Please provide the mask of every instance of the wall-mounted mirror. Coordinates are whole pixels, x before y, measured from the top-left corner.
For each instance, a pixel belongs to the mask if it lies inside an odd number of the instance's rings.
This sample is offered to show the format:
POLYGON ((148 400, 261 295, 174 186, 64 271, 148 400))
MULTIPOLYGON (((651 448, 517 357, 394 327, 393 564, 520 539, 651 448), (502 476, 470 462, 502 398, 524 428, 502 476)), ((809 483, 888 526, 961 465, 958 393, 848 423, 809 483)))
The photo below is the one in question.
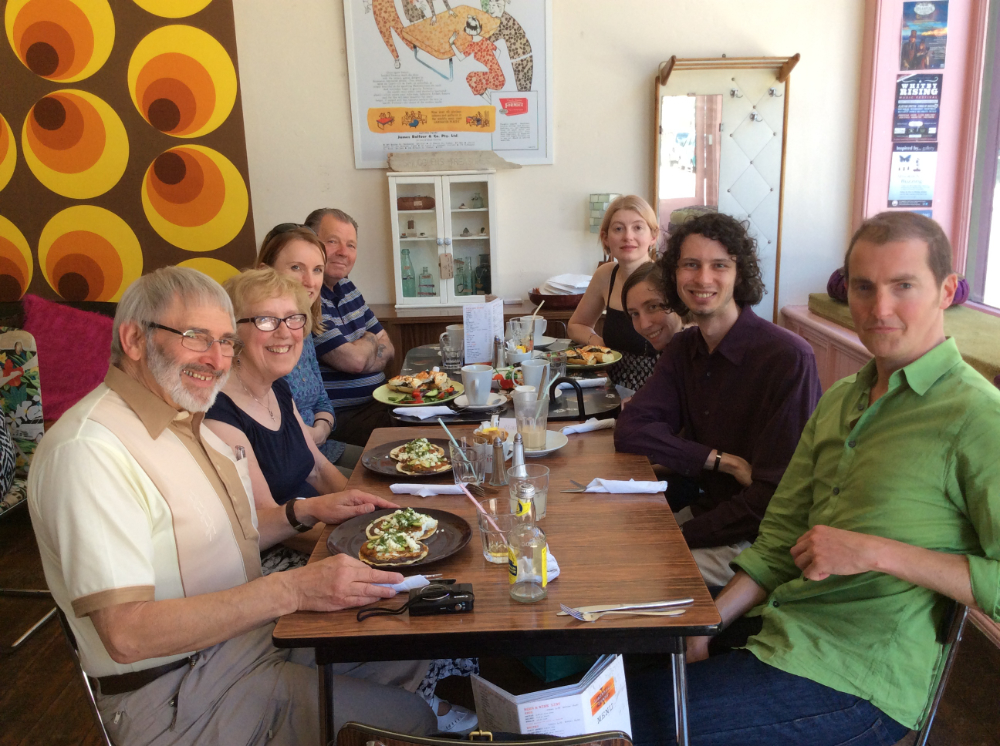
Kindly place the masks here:
POLYGON ((686 215, 694 211, 717 210, 749 222, 751 234, 756 238, 773 317, 777 320, 781 230, 781 213, 788 104, 788 76, 800 57, 796 54, 790 58, 679 59, 674 57, 661 65, 656 84, 654 203, 663 232, 686 215))

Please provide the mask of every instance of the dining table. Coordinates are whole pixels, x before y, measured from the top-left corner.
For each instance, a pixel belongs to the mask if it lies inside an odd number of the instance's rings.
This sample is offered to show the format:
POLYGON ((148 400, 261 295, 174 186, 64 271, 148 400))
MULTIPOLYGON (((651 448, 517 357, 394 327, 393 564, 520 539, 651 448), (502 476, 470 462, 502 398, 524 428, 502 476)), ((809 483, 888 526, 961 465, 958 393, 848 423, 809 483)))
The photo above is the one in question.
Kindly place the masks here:
MULTIPOLYGON (((669 654, 674 682, 673 701, 679 745, 688 744, 685 636, 715 634, 721 629, 721 618, 662 493, 649 494, 569 493, 573 480, 586 485, 594 479, 650 481, 656 480, 647 457, 615 451, 611 429, 569 435, 568 444, 544 457, 526 459, 550 467, 546 516, 539 521, 561 572, 547 587, 547 598, 529 605, 510 598, 507 565, 490 563, 484 558, 474 502, 463 495, 414 496, 392 494, 392 483, 416 481, 412 476, 391 477, 368 470, 359 462, 347 484, 405 506, 448 511, 472 526, 471 540, 459 551, 432 564, 404 569, 404 576, 432 572, 472 585, 475 598, 473 612, 428 616, 374 616, 358 622, 356 608, 327 613, 299 611, 279 618, 272 637, 276 647, 314 647, 318 669, 322 744, 333 742, 333 663, 512 655, 669 654), (592 623, 558 615, 561 603, 570 606, 650 602, 692 598, 683 615, 672 617, 607 615, 592 623)), ((438 438, 445 434, 439 426, 375 429, 365 451, 421 437, 438 438)), ((327 527, 308 562, 321 562, 332 554, 326 540, 335 527, 327 527)), ((455 438, 470 437, 474 426, 458 425, 451 428, 455 438)), ((487 497, 509 498, 509 487, 488 488, 487 497)), ((426 478, 427 483, 454 483, 451 472, 426 478)), ((399 596, 378 605, 399 606, 399 596)))
MULTIPOLYGON (((567 369, 568 377, 580 381, 587 379, 604 379, 604 385, 582 388, 579 392, 567 384, 560 389, 557 396, 550 398, 548 421, 555 423, 568 424, 568 422, 587 418, 606 419, 616 417, 621 410, 622 399, 615 386, 607 377, 607 367, 571 367, 567 369)), ((400 373, 404 375, 411 375, 437 367, 448 374, 452 380, 461 382, 461 367, 443 367, 438 345, 430 344, 411 348, 406 354, 400 373)), ((453 400, 445 405, 453 411, 443 417, 450 427, 452 423, 477 424, 495 413, 504 418, 514 418, 513 404, 509 397, 510 391, 504 393, 505 402, 492 409, 459 408, 453 400)), ((405 407, 394 407, 389 417, 394 424, 405 425, 425 425, 427 420, 405 413, 405 407)), ((568 347, 568 340, 555 340, 559 344, 548 349, 563 350, 568 347)))

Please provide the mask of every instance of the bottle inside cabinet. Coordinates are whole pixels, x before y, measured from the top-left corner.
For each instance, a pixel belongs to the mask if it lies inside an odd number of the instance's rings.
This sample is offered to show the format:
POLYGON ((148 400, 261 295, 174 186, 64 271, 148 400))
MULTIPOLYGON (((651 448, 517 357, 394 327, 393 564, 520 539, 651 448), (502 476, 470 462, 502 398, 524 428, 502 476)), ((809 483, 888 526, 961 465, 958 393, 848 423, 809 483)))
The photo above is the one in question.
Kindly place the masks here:
POLYGON ((417 286, 416 275, 414 270, 410 253, 409 248, 403 248, 400 253, 402 288, 404 297, 417 297, 417 286))

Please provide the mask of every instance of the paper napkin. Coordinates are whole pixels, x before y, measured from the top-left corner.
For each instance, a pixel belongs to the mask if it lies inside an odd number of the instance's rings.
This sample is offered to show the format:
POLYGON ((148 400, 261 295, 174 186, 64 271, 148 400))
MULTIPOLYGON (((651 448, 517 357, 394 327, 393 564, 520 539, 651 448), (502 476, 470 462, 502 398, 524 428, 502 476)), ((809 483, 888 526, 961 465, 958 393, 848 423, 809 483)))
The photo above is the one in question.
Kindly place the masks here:
POLYGON ((616 421, 614 418, 599 420, 596 418, 592 418, 580 424, 562 427, 561 432, 566 435, 577 433, 583 433, 603 429, 613 429, 616 421))
POLYGON ((425 419, 432 417, 450 415, 454 415, 455 411, 445 406, 428 406, 424 407, 400 407, 393 409, 393 413, 402 416, 410 416, 425 419))
POLYGON ((397 483, 390 485, 390 490, 395 494, 409 494, 422 497, 426 497, 436 495, 460 495, 464 494, 460 486, 456 484, 426 484, 404 483, 397 483))
POLYGON ((407 592, 410 590, 427 586, 431 582, 423 575, 417 575, 404 578, 403 582, 396 584, 387 584, 379 583, 373 584, 391 588, 397 592, 407 592))
POLYGON ((622 481, 599 479, 595 479, 587 485, 586 492, 597 493, 631 494, 635 493, 650 494, 667 491, 667 481, 654 482, 650 481, 622 481))
MULTIPOLYGON (((606 387, 608 379, 605 377, 598 377, 596 378, 581 378, 575 379, 581 388, 606 387)), ((558 386, 558 389, 563 390, 571 389, 574 387, 569 383, 563 383, 558 386)))

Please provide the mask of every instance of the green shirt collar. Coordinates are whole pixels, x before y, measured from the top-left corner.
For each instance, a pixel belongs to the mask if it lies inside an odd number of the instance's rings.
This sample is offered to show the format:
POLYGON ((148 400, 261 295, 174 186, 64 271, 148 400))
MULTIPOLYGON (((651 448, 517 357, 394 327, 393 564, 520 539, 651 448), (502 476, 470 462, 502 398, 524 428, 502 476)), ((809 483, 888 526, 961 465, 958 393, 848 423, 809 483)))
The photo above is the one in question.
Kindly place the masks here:
MULTIPOLYGON (((953 338, 946 338, 946 340, 933 348, 916 360, 891 375, 888 388, 890 391, 896 388, 904 382, 917 394, 922 396, 944 375, 963 360, 953 338)), ((856 382, 864 388, 869 389, 874 386, 877 379, 876 361, 872 359, 857 373, 856 382)))

